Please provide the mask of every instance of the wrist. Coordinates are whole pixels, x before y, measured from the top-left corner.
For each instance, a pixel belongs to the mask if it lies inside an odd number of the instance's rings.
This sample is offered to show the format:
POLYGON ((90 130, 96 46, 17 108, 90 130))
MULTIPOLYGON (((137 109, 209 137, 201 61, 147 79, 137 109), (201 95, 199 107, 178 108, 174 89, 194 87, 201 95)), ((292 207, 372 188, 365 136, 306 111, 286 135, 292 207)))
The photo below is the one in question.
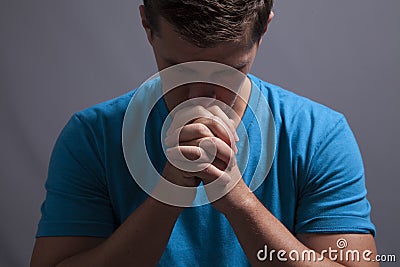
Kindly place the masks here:
POLYGON ((216 208, 227 217, 237 214, 239 212, 244 212, 249 210, 253 210, 253 209, 257 204, 258 200, 248 187, 242 179, 231 191, 222 198, 213 203, 216 208))

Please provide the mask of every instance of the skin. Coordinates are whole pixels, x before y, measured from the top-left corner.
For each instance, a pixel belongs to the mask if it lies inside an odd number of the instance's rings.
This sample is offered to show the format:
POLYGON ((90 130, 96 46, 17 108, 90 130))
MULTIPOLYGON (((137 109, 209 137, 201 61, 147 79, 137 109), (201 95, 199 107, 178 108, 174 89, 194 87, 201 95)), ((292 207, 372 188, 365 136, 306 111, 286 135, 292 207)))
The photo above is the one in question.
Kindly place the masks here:
MULTIPOLYGON (((256 257, 258 251, 267 244, 269 250, 296 250, 301 252, 309 248, 319 252, 329 247, 336 248, 337 238, 345 238, 349 245, 346 249, 372 250, 371 259, 376 253, 374 238, 368 234, 300 234, 294 235, 285 228, 254 195, 243 181, 235 163, 229 161, 237 151, 235 144, 237 140, 235 129, 238 123, 237 117, 233 122, 217 105, 204 107, 198 106, 190 111, 204 116, 188 124, 179 127, 182 131, 178 137, 176 129, 171 129, 165 142, 172 148, 169 152, 173 158, 175 152, 180 151, 188 158, 195 159, 202 157, 205 149, 198 147, 201 141, 208 140, 208 145, 217 150, 217 158, 206 170, 195 173, 186 173, 167 163, 163 172, 164 177, 177 184, 187 186, 197 186, 201 180, 206 184, 213 181, 223 174, 225 179, 220 185, 222 191, 231 182, 235 185, 229 193, 212 204, 216 209, 225 215, 237 235, 238 239, 252 266, 265 266, 266 262, 260 262, 256 257)), ((107 239, 90 237, 43 237, 36 240, 30 266, 156 266, 164 250, 176 221, 183 208, 170 206, 149 197, 146 201, 128 217, 126 221, 107 239)), ((260 43, 249 48, 244 45, 228 43, 211 48, 198 48, 185 41, 174 31, 172 26, 161 18, 160 34, 153 34, 145 19, 143 5, 140 9, 143 25, 148 39, 153 48, 159 70, 178 63, 200 60, 217 62, 236 67, 245 74, 249 72, 260 43)), ((242 117, 251 88, 245 84, 238 97, 223 88, 203 85, 176 88, 164 98, 170 110, 181 102, 194 97, 205 96, 222 100, 232 107, 238 115, 242 117)), ((331 262, 326 258, 319 262, 273 262, 273 265, 303 266, 379 266, 374 262, 331 262)), ((176 114, 173 119, 178 126, 184 112, 176 114)))

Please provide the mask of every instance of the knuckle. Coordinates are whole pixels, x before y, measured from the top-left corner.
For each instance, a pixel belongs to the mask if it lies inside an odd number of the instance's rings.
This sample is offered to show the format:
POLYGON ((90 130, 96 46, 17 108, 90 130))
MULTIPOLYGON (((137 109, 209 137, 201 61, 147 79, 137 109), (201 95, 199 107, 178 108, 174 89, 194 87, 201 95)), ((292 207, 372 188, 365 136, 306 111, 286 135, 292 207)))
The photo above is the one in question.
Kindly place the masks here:
POLYGON ((203 108, 205 107, 200 106, 197 106, 193 107, 193 112, 194 110, 195 114, 201 114, 199 115, 203 114, 205 109, 203 108))
POLYGON ((210 107, 209 106, 208 110, 213 113, 216 113, 221 111, 222 110, 218 107, 220 106, 214 105, 210 107))
POLYGON ((203 170, 203 174, 204 173, 207 175, 211 175, 212 172, 211 165, 209 165, 203 170))
POLYGON ((195 153, 193 153, 196 159, 200 158, 202 155, 201 151, 197 147, 193 149, 193 152, 195 153))
POLYGON ((177 118, 181 117, 185 110, 184 109, 180 109, 176 111, 175 112, 173 115, 173 119, 177 119, 177 118))
POLYGON ((201 123, 199 123, 196 125, 196 129, 199 135, 201 136, 205 136, 207 137, 212 136, 211 132, 207 126, 201 123))
POLYGON ((216 118, 214 118, 217 124, 219 124, 222 128, 226 129, 227 125, 225 124, 224 120, 217 116, 214 117, 216 118))
POLYGON ((216 139, 213 137, 205 137, 207 138, 202 138, 200 144, 202 145, 201 147, 206 150, 207 153, 212 153, 212 154, 216 153, 217 146, 216 139))
POLYGON ((218 145, 217 144, 219 140, 217 137, 211 136, 213 137, 208 137, 207 140, 214 145, 218 145))
POLYGON ((211 116, 210 119, 211 124, 216 127, 220 126, 220 124, 218 120, 218 117, 214 116, 211 116))

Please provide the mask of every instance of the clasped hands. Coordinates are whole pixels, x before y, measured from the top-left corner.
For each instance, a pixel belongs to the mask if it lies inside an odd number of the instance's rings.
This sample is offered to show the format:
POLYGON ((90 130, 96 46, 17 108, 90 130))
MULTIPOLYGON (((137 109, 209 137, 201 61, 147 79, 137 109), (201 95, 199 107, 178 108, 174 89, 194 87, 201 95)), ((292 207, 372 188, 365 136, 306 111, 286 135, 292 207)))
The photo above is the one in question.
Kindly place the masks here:
POLYGON ((237 183, 241 179, 241 175, 237 165, 235 156, 238 151, 236 144, 239 138, 236 132, 235 122, 217 105, 205 108, 205 107, 198 105, 183 108, 177 111, 174 115, 169 129, 166 135, 165 144, 168 148, 166 152, 168 160, 163 172, 163 177, 173 183, 177 185, 188 187, 197 187, 201 181, 206 185, 215 182, 211 190, 205 189, 209 198, 213 199, 215 194, 224 194, 229 193, 222 191, 232 189, 237 183))

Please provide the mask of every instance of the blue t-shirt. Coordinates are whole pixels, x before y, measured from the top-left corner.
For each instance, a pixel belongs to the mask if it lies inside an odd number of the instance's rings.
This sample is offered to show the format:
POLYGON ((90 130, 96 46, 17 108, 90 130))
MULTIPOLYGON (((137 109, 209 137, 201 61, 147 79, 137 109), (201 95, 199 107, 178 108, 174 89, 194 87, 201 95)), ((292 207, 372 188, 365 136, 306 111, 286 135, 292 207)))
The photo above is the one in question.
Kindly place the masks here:
MULTIPOLYGON (((376 233, 370 218, 370 206, 366 196, 364 170, 361 156, 355 139, 343 115, 328 108, 249 75, 251 82, 261 90, 252 90, 249 102, 255 103, 264 97, 269 105, 275 124, 275 154, 270 171, 262 184, 254 193, 263 204, 293 233, 376 233)), ((52 236, 82 236, 109 237, 148 196, 134 181, 125 162, 122 146, 122 126, 126 109, 135 91, 77 113, 69 121, 59 136, 52 153, 46 185, 47 195, 42 207, 42 217, 39 223, 37 237, 52 236)), ((247 259, 227 219, 209 204, 197 207, 187 208, 179 216, 159 265, 165 266, 249 266, 247 259)), ((248 185, 258 163, 262 159, 260 148, 260 128, 267 127, 262 121, 254 124, 255 112, 261 116, 267 111, 263 108, 246 109, 242 122, 247 132, 247 138, 240 137, 237 149, 247 151, 248 157, 243 178, 248 185)), ((164 101, 159 101, 149 117, 151 131, 146 131, 147 151, 158 171, 162 171, 166 160, 161 147, 160 135, 163 122, 168 114, 164 101)))

